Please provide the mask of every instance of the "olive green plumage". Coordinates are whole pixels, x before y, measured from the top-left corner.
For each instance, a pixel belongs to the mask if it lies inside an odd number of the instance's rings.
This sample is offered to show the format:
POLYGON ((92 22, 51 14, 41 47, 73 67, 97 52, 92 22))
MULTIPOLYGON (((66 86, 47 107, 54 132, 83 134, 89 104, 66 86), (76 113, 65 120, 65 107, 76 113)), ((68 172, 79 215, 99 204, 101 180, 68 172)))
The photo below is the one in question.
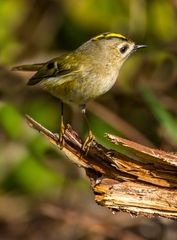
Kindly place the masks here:
POLYGON ((38 85, 63 101, 69 104, 85 105, 88 101, 101 95, 108 91, 114 84, 118 76, 120 68, 129 55, 137 49, 145 45, 137 45, 133 42, 122 35, 114 33, 103 33, 91 39, 72 52, 53 59, 45 63, 26 65, 15 67, 14 70, 37 71, 35 75, 29 80, 28 85, 38 85))

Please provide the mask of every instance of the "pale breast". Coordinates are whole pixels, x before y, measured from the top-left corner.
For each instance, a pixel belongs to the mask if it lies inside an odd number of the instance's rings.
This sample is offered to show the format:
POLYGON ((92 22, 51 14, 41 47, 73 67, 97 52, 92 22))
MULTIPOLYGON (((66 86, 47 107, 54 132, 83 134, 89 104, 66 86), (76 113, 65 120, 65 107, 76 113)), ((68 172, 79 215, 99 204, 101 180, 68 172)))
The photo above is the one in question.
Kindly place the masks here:
POLYGON ((46 90, 56 97, 69 104, 84 104, 90 100, 96 98, 110 90, 114 84, 118 76, 118 71, 116 68, 115 70, 108 68, 110 69, 99 70, 101 69, 95 69, 95 71, 81 71, 85 74, 80 75, 76 74, 77 75, 72 76, 72 78, 68 80, 67 81, 61 78, 62 79, 48 79, 41 83, 42 88, 46 90))

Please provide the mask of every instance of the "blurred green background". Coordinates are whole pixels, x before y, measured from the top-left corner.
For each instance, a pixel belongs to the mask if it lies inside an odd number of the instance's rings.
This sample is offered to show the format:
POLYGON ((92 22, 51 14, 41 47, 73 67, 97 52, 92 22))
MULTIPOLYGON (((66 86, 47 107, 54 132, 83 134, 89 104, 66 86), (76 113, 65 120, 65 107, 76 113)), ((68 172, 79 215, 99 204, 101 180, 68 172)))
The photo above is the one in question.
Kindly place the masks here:
MULTIPOLYGON (((95 101, 88 104, 88 116, 91 127, 98 141, 109 148, 113 147, 104 137, 105 132, 116 134, 141 143, 148 146, 153 146, 169 151, 177 151, 177 7, 177 0, 156 0, 152 1, 144 0, 134 0, 130 1, 114 0, 0 0, 0 7, 0 194, 0 239, 7 239, 167 239, 177 239, 176 223, 170 221, 159 219, 148 220, 144 218, 135 219, 125 214, 112 215, 110 211, 96 205, 88 182, 83 171, 68 161, 57 149, 52 146, 39 134, 28 127, 24 119, 24 114, 28 114, 52 131, 58 132, 59 128, 60 106, 60 101, 36 87, 26 87, 25 85, 31 74, 23 72, 18 73, 10 71, 11 67, 20 64, 42 62, 76 48, 85 41, 98 34, 109 31, 123 34, 131 38, 138 44, 147 44, 148 48, 138 51, 126 62, 121 71, 118 81, 111 91, 95 101)), ((81 114, 75 109, 65 106, 65 122, 69 122, 73 127, 84 138, 86 131, 81 114)))

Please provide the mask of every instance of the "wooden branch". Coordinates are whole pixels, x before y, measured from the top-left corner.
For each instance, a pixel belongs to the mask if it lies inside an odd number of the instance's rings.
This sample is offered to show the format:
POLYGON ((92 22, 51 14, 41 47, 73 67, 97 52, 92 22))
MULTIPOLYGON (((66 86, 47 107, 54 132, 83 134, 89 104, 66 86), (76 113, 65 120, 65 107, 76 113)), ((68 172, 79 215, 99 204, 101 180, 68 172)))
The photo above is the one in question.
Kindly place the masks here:
MULTIPOLYGON (((177 220, 177 155, 169 152, 169 153, 155 149, 150 148, 122 138, 108 134, 106 136, 114 145, 114 149, 116 145, 121 146, 125 153, 123 154, 118 151, 108 149, 96 142, 95 140, 86 155, 82 150, 82 141, 68 124, 64 136, 65 144, 62 151, 68 158, 79 166, 85 168, 87 174, 90 180, 93 191, 95 195, 95 199, 98 204, 105 206, 115 211, 124 211, 133 214, 146 216, 150 217, 155 216, 159 216, 177 220)), ((26 120, 31 127, 37 130, 41 133, 53 144, 59 148, 57 135, 51 132, 42 126, 30 117, 26 115, 26 120)))

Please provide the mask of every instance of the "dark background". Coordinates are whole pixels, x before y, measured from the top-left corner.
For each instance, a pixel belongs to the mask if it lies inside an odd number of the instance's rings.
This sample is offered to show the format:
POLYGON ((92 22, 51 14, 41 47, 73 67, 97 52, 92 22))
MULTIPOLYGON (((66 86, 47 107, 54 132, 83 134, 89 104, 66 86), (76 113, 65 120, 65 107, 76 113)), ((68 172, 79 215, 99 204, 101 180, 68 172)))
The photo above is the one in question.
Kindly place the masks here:
MULTIPOLYGON (((152 1, 142 0, 124 1, 120 0, 0 0, 0 7, 0 239, 28 239, 32 240, 49 239, 91 239, 95 240, 110 239, 126 240, 157 239, 172 240, 177 238, 176 222, 159 218, 150 219, 135 217, 121 213, 114 215, 110 211, 99 206, 94 201, 94 197, 84 172, 68 161, 58 150, 53 147, 39 134, 28 127, 24 119, 24 114, 29 114, 46 127, 55 132, 59 131, 60 101, 36 87, 32 88, 24 86, 32 74, 23 72, 18 73, 10 71, 11 67, 23 63, 31 63, 42 62, 76 48, 85 41, 98 34, 109 31, 123 34, 131 38, 138 44, 147 44, 148 48, 139 50, 126 62, 121 71, 118 81, 111 91, 88 105, 88 116, 91 127, 98 141, 108 147, 112 146, 104 137, 105 132, 113 133, 141 143, 145 145, 157 147, 169 151, 177 151, 177 7, 177 1, 156 0, 152 1)), ((84 138, 86 132, 82 117, 78 110, 65 106, 65 122, 69 122, 84 138)))

